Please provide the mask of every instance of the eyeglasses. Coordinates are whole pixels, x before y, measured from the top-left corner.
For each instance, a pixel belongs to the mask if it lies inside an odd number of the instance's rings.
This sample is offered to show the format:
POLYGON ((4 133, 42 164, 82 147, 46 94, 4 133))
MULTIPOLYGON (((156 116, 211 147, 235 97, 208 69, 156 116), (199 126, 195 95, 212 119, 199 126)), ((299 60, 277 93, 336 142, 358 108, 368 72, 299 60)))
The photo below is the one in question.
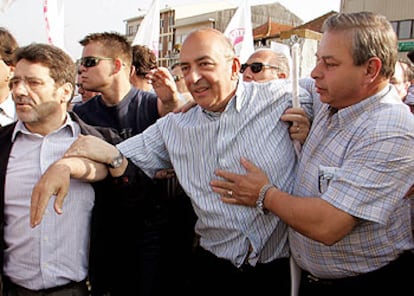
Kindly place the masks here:
POLYGON ((89 57, 84 57, 80 58, 77 62, 78 66, 82 65, 83 66, 87 68, 93 67, 97 65, 101 60, 113 60, 113 58, 103 57, 99 57, 87 56, 89 57))
POLYGON ((261 63, 259 62, 253 62, 255 63, 248 64, 246 63, 241 65, 240 72, 240 73, 244 73, 249 66, 251 70, 254 73, 258 73, 260 72, 266 67, 270 68, 279 69, 279 67, 273 65, 261 63))

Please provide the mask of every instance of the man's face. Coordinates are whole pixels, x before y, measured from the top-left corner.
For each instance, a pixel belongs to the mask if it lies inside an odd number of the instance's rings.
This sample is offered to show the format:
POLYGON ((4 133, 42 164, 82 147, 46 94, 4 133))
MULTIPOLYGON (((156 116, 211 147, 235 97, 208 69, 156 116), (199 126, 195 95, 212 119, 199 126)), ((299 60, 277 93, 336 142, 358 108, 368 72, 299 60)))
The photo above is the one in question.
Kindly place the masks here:
POLYGON ((344 108, 362 100, 365 94, 362 87, 364 83, 365 76, 367 69, 367 65, 354 66, 351 48, 351 39, 349 35, 343 32, 333 32, 327 31, 322 38, 317 53, 317 62, 315 67, 310 74, 315 80, 316 89, 320 96, 321 101, 330 105, 335 108, 344 108))
MULTIPOLYGON (((9 87, 9 79, 11 74, 13 70, 13 68, 5 63, 4 60, 3 61, 0 55, 0 89, 8 89, 9 87)), ((0 103, 1 101, 2 97, 1 99, 0 97, 0 103)))
POLYGON ((37 124, 45 121, 50 115, 55 113, 61 109, 61 104, 66 102, 70 96, 64 91, 63 86, 57 87, 55 82, 50 76, 49 68, 46 67, 39 63, 33 63, 23 59, 16 64, 14 76, 11 81, 12 92, 14 101, 16 106, 16 111, 18 118, 27 124, 37 124))
POLYGON ((85 65, 78 65, 78 70, 80 73, 80 82, 85 90, 87 90, 99 92, 111 86, 112 82, 114 67, 114 61, 110 59, 103 53, 101 44, 96 42, 91 42, 84 46, 82 54, 82 59, 89 57, 105 58, 97 61, 94 65, 89 67, 89 66, 86 62, 85 65))
MULTIPOLYGON (((263 66, 259 72, 255 73, 256 69, 249 66, 244 70, 243 74, 243 81, 252 82, 250 81, 263 82, 267 82, 278 78, 278 73, 277 69, 265 66, 263 66)), ((270 60, 272 59, 269 53, 265 51, 258 51, 250 56, 246 63, 247 65, 251 65, 254 63, 258 63, 266 65, 273 65, 270 60)))
POLYGON ((191 34, 184 43, 180 54, 181 68, 186 84, 196 103, 206 110, 218 112, 223 111, 228 102, 234 94, 238 75, 239 66, 238 59, 227 55, 227 51, 221 41, 214 33, 203 31, 191 34))
POLYGON ((409 86, 410 86, 410 82, 406 80, 405 82, 403 65, 399 62, 396 63, 394 74, 390 80, 390 83, 394 86, 398 93, 398 94, 403 101, 407 95, 409 86))

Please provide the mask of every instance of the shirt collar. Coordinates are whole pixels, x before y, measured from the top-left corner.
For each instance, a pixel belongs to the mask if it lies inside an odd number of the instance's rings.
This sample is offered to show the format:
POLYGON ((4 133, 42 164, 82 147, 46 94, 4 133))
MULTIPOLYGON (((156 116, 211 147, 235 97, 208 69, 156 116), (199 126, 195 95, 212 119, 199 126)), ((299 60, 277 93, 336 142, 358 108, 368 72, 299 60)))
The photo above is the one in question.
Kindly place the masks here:
MULTIPOLYGON (((76 135, 76 125, 74 121, 71 118, 67 112, 66 117, 66 119, 62 126, 58 129, 51 133, 55 133, 65 128, 69 129, 73 137, 74 136, 76 135)), ((22 121, 18 120, 14 129, 12 137, 12 142, 14 142, 16 138, 19 133, 28 134, 34 134, 27 129, 22 121)))
MULTIPOLYGON (((397 93, 392 85, 389 85, 372 96, 365 99, 358 103, 345 108, 341 109, 336 112, 339 126, 344 126, 355 120, 355 118, 360 118, 360 115, 370 110, 379 104, 399 104, 404 105, 397 93)), ((335 117, 335 114, 332 116, 335 117)))

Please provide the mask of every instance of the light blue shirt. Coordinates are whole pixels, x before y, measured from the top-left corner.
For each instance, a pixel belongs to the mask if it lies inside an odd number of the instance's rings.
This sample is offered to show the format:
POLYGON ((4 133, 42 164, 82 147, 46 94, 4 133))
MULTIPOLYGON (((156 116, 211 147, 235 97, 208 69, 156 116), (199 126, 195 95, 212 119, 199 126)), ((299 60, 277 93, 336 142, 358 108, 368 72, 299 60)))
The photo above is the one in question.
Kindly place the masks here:
POLYGON ((403 103, 392 86, 388 86, 377 94, 356 104, 335 112, 326 104, 322 104, 316 116, 308 138, 303 147, 293 194, 304 198, 318 196, 335 207, 353 216, 358 220, 353 230, 334 245, 328 246, 310 239, 293 230, 289 231, 289 240, 292 254, 299 266, 320 278, 341 278, 368 272, 379 268, 396 259, 402 252, 413 248, 409 200, 403 197, 414 182, 414 118, 403 103))
POLYGON ((288 131, 288 124, 280 120, 280 116, 291 103, 291 85, 285 80, 276 80, 269 83, 240 83, 235 97, 231 99, 222 113, 207 112, 197 105, 186 113, 170 114, 160 119, 143 133, 126 140, 117 146, 122 153, 152 177, 159 169, 174 167, 180 183, 190 198, 198 218, 195 231, 200 235, 200 246, 221 258, 229 259, 235 266, 241 266, 248 255, 249 245, 253 248, 247 261, 252 265, 269 262, 275 259, 289 256, 286 226, 279 218, 272 214, 261 215, 256 208, 241 206, 229 205, 222 202, 219 195, 213 192, 209 183, 213 179, 217 179, 213 171, 218 168, 244 174, 245 170, 240 163, 240 157, 244 156, 265 171, 275 185, 285 191, 291 192, 296 162, 295 153, 288 131))
POLYGON ((46 136, 30 133, 19 120, 17 124, 12 138, 13 144, 7 169, 5 188, 5 221, 4 236, 6 244, 4 267, 4 272, 14 283, 32 290, 42 289, 64 285, 71 281, 81 281, 87 277, 91 210, 94 204, 94 191, 90 184, 72 179, 70 185, 69 192, 64 203, 62 216, 56 214, 53 208, 53 197, 49 203, 41 224, 34 228, 30 228, 30 205, 32 189, 41 176, 51 164, 62 157, 64 153, 78 136, 80 132, 80 127, 67 116, 67 122, 58 130, 46 136))

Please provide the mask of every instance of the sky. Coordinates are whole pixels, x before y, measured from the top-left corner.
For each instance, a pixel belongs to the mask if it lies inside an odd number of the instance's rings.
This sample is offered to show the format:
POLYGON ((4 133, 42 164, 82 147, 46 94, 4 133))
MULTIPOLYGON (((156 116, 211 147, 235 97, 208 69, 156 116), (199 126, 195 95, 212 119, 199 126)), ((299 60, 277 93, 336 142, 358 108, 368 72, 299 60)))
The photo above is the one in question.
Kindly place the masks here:
MULTIPOLYGON (((139 10, 148 10, 151 0, 62 0, 64 7, 64 38, 65 50, 75 59, 79 58, 81 54, 82 48, 79 42, 86 34, 94 32, 115 31, 125 34, 125 20, 142 14, 139 10)), ((9 8, 4 12, 0 12, 0 26, 8 29, 17 39, 19 45, 26 45, 32 42, 47 42, 47 37, 43 12, 43 0, 14 0, 9 8)), ((267 4, 278 2, 302 19, 305 22, 309 21, 333 10, 339 12, 340 0, 281 0, 277 1, 265 0, 250 0, 251 5, 267 4)), ((171 7, 181 5, 198 3, 202 2, 217 2, 217 0, 160 0, 160 6, 164 7, 167 5, 171 7)), ((220 0, 237 6, 241 0, 220 0)), ((0 6, 3 1, 7 0, 0 0, 0 6)))

